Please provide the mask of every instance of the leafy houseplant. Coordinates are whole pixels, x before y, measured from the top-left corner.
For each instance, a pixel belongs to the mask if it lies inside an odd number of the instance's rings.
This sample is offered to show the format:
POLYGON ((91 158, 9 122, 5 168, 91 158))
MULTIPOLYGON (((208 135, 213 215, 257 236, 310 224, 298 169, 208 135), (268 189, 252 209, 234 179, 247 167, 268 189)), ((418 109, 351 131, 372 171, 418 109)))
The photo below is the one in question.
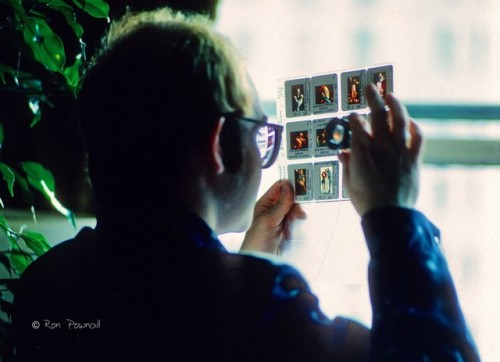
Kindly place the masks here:
MULTIPOLYGON (((36 131, 43 123, 42 112, 52 113, 63 104, 71 104, 76 95, 83 67, 87 59, 84 28, 91 28, 92 22, 99 25, 95 28, 104 28, 108 22, 109 6, 104 0, 0 0, 0 171, 3 181, 0 185, 0 207, 10 207, 9 202, 19 205, 20 200, 34 215, 35 205, 45 205, 54 209, 63 215, 75 226, 74 213, 64 206, 55 194, 55 178, 53 172, 33 156, 33 152, 26 152, 32 145, 16 147, 9 136, 24 136, 36 131)), ((5 214, 0 210, 0 275, 5 276, 0 281, 0 338, 0 360, 8 361, 16 358, 10 333, 10 320, 11 304, 17 278, 34 259, 51 247, 42 233, 22 229, 17 231, 11 228, 5 214)), ((51 132, 41 134, 51 136, 51 132)))

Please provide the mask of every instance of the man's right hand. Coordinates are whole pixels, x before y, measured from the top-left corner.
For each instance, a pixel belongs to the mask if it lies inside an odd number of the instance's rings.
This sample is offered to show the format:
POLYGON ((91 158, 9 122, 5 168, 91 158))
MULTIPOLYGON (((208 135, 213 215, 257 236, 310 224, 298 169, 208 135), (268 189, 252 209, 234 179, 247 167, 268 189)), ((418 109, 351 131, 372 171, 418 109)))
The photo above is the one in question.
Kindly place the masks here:
POLYGON ((294 203, 294 188, 288 180, 280 180, 271 186, 257 202, 255 206, 252 223, 246 234, 240 250, 253 251, 260 251, 272 254, 278 254, 281 243, 291 239, 293 226, 299 220, 305 219, 306 215, 299 204, 294 203))
POLYGON ((339 157, 343 165, 343 179, 352 202, 359 215, 363 216, 367 212, 378 208, 389 207, 398 207, 413 208, 417 199, 419 184, 419 158, 422 142, 422 134, 417 125, 410 119, 406 109, 392 94, 387 94, 384 102, 374 85, 368 85, 365 90, 366 98, 371 111, 371 126, 361 115, 353 114, 349 118, 352 135, 350 151, 343 152, 339 157), (389 106, 389 111, 386 110, 385 105, 389 106))

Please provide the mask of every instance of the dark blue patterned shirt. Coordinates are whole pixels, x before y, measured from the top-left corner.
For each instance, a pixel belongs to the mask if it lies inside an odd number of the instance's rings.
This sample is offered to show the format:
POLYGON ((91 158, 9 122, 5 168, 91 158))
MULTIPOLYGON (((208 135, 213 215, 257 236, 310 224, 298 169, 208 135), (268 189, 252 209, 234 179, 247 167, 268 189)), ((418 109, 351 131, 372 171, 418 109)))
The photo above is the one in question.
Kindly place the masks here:
POLYGON ((369 274, 373 313, 372 330, 346 318, 328 319, 322 312, 306 281, 296 269, 279 261, 247 255, 229 253, 203 221, 193 216, 178 218, 162 225, 136 225, 130 230, 119 223, 98 223, 96 230, 84 229, 74 239, 61 243, 36 261, 22 276, 21 287, 15 297, 14 321, 18 354, 22 361, 298 361, 475 361, 479 359, 459 306, 452 281, 438 244, 439 232, 421 213, 404 209, 385 209, 371 212, 363 218, 363 226, 371 256, 369 274), (81 329, 70 328, 79 322, 81 329), (34 322, 41 324, 33 329, 34 322))

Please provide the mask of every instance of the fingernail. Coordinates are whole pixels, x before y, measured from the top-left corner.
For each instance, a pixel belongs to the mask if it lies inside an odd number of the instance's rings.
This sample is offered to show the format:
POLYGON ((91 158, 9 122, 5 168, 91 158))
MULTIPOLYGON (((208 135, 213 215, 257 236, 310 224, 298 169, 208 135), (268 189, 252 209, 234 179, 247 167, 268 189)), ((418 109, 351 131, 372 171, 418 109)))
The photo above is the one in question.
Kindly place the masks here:
POLYGON ((288 190, 289 192, 288 187, 287 188, 283 182, 280 187, 281 187, 281 192, 284 193, 288 192, 288 190))

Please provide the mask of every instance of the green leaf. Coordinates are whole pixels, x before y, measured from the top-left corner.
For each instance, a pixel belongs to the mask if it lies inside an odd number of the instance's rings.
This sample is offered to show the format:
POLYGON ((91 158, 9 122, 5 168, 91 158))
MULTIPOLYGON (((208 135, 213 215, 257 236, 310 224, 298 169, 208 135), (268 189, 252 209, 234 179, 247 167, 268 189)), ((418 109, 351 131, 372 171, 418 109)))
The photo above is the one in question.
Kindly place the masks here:
POLYGON ((4 215, 2 214, 0 214, 0 229, 8 236, 10 236, 10 232, 9 234, 10 228, 6 219, 4 215))
POLYGON ((77 22, 75 13, 72 6, 67 3, 63 0, 42 0, 42 2, 46 3, 48 7, 53 9, 61 13, 65 17, 67 24, 71 27, 75 34, 78 39, 82 37, 84 32, 83 28, 80 23, 77 22))
POLYGON ((61 71, 65 61, 64 47, 61 40, 51 29, 43 18, 28 17, 20 0, 10 0, 9 3, 20 21, 19 26, 23 29, 23 33, 25 42, 31 49, 36 60, 47 67, 47 69, 58 72, 61 71))
POLYGON ((76 6, 77 6, 86 12, 90 15, 96 18, 107 18, 109 15, 109 5, 105 1, 101 0, 73 0, 76 6))
POLYGON ((3 178, 7 184, 10 196, 14 197, 14 184, 16 179, 15 174, 11 168, 5 164, 0 162, 0 172, 1 174, 2 172, 3 178))
POLYGON ((33 260, 30 256, 23 252, 22 252, 18 246, 13 246, 11 250, 13 251, 9 254, 8 254, 12 268, 16 274, 20 275, 29 265, 33 260))
POLYGON ((2 264, 8 272, 10 277, 11 275, 12 277, 12 272, 11 263, 9 257, 4 252, 0 252, 0 264, 2 264))
POLYGON ((4 215, 2 214, 0 214, 0 228, 8 228, 8 224, 6 219, 4 215))
POLYGON ((6 219, 3 214, 0 214, 0 228, 4 233, 7 237, 11 248, 10 252, 6 253, 8 255, 12 269, 18 274, 21 274, 32 261, 32 257, 26 253, 22 251, 17 242, 16 233, 10 228, 6 219))
POLYGON ((73 212, 63 206, 55 196, 55 181, 52 173, 47 169, 43 167, 40 163, 34 162, 23 162, 21 164, 23 169, 26 174, 29 185, 37 190, 48 199, 54 208, 60 213, 66 217, 73 227, 76 227, 75 216, 73 212))
POLYGON ((33 117, 30 127, 32 128, 41 121, 42 114, 40 106, 40 100, 42 100, 38 97, 32 97, 28 99, 28 104, 31 111, 32 111, 33 117))
POLYGON ((19 75, 16 78, 18 84, 23 90, 27 90, 31 93, 35 93, 42 94, 43 92, 43 85, 41 80, 36 78, 32 75, 24 73, 19 75))
POLYGON ((9 255, 10 260, 12 267, 12 268, 15 272, 15 273, 19 275, 23 273, 26 268, 31 264, 32 260, 21 252, 17 253, 13 253, 9 255))
POLYGON ((82 58, 82 54, 78 54, 73 65, 69 66, 64 69, 64 75, 68 86, 75 96, 79 86, 81 77, 81 71, 83 63, 82 58))
POLYGON ((46 239, 45 236, 37 232, 31 231, 24 231, 20 236, 24 241, 27 247, 33 251, 37 256, 41 256, 51 248, 46 239))
POLYGON ((0 227, 4 233, 7 237, 10 245, 13 251, 20 252, 20 250, 19 246, 17 242, 17 238, 16 234, 18 234, 12 230, 8 224, 7 220, 6 219, 3 214, 0 214, 0 227))
POLYGON ((0 123, 0 148, 1 150, 4 140, 4 128, 2 123, 0 123))
POLYGON ((66 59, 64 47, 63 43, 59 36, 55 34, 44 19, 25 16, 22 19, 24 23, 24 39, 26 43, 32 50, 36 60, 50 70, 57 72, 62 72, 66 59))
POLYGON ((0 79, 4 85, 5 84, 6 84, 5 74, 8 74, 12 76, 14 75, 14 71, 13 68, 5 64, 1 63, 0 64, 0 79))
POLYGON ((50 192, 55 192, 55 180, 52 172, 44 167, 40 163, 34 162, 23 162, 21 164, 23 171, 26 172, 28 184, 47 197, 47 190, 50 192), (42 180, 45 185, 45 188, 42 184, 42 180))
POLYGON ((34 194, 30 188, 27 179, 14 169, 11 169, 14 174, 16 181, 18 187, 20 188, 22 197, 30 206, 33 205, 35 197, 34 194))

